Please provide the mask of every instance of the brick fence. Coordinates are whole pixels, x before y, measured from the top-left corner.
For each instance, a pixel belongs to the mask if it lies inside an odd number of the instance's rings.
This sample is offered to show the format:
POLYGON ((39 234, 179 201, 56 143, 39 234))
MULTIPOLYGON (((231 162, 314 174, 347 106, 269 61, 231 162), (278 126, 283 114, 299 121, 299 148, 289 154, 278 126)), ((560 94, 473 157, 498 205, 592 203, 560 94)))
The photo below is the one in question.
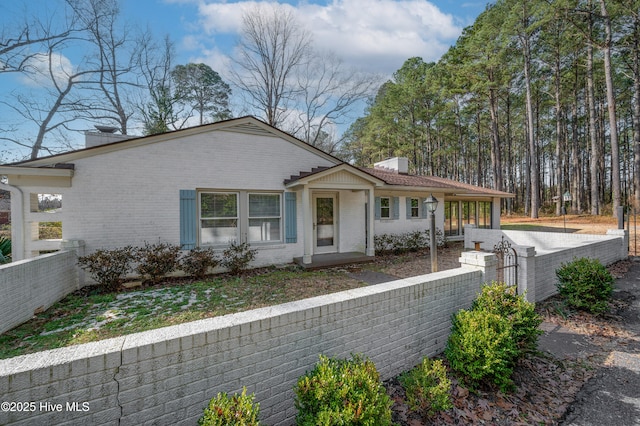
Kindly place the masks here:
POLYGON ((268 425, 292 425, 295 416, 293 388, 298 378, 313 367, 320 354, 347 358, 350 353, 362 353, 373 360, 384 378, 391 377, 416 365, 424 357, 442 352, 449 333, 451 315, 460 309, 469 307, 483 281, 491 279, 491 267, 495 268, 494 255, 471 252, 463 254, 462 268, 340 292, 280 305, 213 318, 97 342, 17 357, 0 361, 0 390, 7 390, 0 399, 15 402, 35 401, 32 412, 0 412, 0 424, 48 424, 195 425, 208 401, 218 392, 237 392, 245 385, 261 405, 261 421, 268 425), (487 268, 489 275, 484 276, 482 271, 487 268))
POLYGON ((74 291, 79 287, 76 251, 62 251, 36 257, 32 259, 18 261, 0 266, 0 334, 15 327, 30 319, 36 311, 44 310, 74 291))
MULTIPOLYGON (((0 410, 0 424, 30 425, 35 424, 75 425, 79 424, 160 425, 194 425, 207 403, 218 392, 237 393, 245 385, 261 406, 261 421, 267 425, 291 425, 295 417, 293 388, 298 378, 313 367, 320 354, 346 358, 351 353, 362 353, 374 361, 383 378, 392 377, 415 366, 425 356, 431 356, 443 351, 449 333, 451 315, 471 304, 482 284, 496 279, 496 257, 491 252, 469 251, 461 254, 461 268, 341 292, 270 307, 188 323, 101 341, 22 356, 0 361, 0 401, 12 402, 21 412, 0 410)), ((552 291, 553 263, 585 254, 590 257, 610 256, 622 258, 625 235, 599 238, 537 256, 534 247, 518 246, 523 266, 520 270, 528 297, 540 300, 552 291)), ((500 231, 495 234, 483 234, 482 239, 501 238, 500 231)))
POLYGON ((605 266, 628 257, 628 231, 622 230, 609 230, 606 235, 539 232, 479 229, 472 225, 466 225, 465 230, 465 248, 471 248, 475 246, 474 241, 481 241, 480 247, 487 251, 492 251, 495 245, 500 242, 503 237, 511 244, 518 256, 518 291, 522 293, 526 292, 528 300, 534 302, 545 300, 557 292, 555 271, 564 263, 570 262, 577 258, 585 257, 599 260, 605 266))

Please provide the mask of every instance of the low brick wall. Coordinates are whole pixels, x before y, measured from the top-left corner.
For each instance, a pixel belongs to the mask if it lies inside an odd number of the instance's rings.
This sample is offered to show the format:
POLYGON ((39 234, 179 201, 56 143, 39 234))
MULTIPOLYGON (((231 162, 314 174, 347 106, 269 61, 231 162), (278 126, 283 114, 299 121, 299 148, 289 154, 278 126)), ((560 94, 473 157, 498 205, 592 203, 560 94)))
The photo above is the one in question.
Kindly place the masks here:
POLYGON ((585 257, 599 260, 604 266, 628 258, 628 233, 623 230, 609 230, 606 235, 537 232, 479 229, 469 225, 465 229, 465 248, 472 248, 475 241, 481 241, 481 249, 488 251, 492 251, 495 245, 500 242, 504 235, 505 240, 510 242, 518 255, 518 290, 522 293, 526 292, 528 300, 534 302, 542 301, 557 293, 557 278, 554 272, 564 263, 570 262, 577 258, 585 257))
POLYGON ((570 262, 577 258, 583 258, 598 259, 603 265, 608 265, 622 259, 619 255, 621 242, 619 238, 611 238, 598 241, 593 240, 586 244, 551 252, 536 256, 535 261, 535 287, 536 301, 542 301, 557 293, 557 284, 558 280, 554 272, 560 268, 562 264, 570 262))
POLYGON ((414 367, 425 356, 435 355, 443 350, 450 330, 450 316, 460 309, 469 307, 484 280, 482 269, 484 254, 474 253, 472 264, 461 268, 332 294, 226 316, 208 319, 93 343, 0 360, 0 386, 3 401, 18 402, 35 401, 29 412, 0 412, 0 423, 21 425, 44 424, 195 425, 208 401, 218 392, 237 392, 245 385, 261 405, 261 421, 267 425, 290 425, 295 417, 293 388, 298 378, 313 367, 320 354, 346 358, 351 353, 363 353, 372 359, 385 379, 414 367))
POLYGON ((76 265, 77 256, 75 251, 61 251, 11 263, 0 266, 0 334, 30 319, 36 310, 44 310, 78 288, 78 273, 76 265))

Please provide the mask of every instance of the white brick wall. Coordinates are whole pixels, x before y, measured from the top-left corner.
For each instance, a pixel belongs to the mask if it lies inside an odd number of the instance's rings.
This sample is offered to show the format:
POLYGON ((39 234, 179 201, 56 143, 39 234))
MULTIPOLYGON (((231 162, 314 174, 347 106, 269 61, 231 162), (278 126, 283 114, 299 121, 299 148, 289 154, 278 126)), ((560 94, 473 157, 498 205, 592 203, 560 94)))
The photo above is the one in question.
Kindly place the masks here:
POLYGON ((554 272, 563 264, 584 257, 598 260, 604 265, 608 265, 627 257, 628 237, 624 231, 611 230, 607 235, 537 232, 479 229, 469 226, 465 230, 465 247, 470 249, 474 246, 473 241, 482 241, 481 248, 488 251, 492 251, 495 245, 500 242, 503 235, 518 253, 519 273, 518 291, 527 292, 527 298, 531 301, 542 301, 557 293, 557 278, 554 272))
POLYGON ((89 411, 52 413, 39 410, 26 413, 0 412, 0 423, 21 425, 46 424, 194 425, 209 400, 219 391, 233 393, 246 386, 261 405, 261 420, 268 425, 290 425, 295 417, 293 388, 298 378, 313 367, 320 354, 347 358, 350 353, 363 353, 373 360, 385 379, 413 367, 425 356, 442 352, 450 329, 450 316, 462 308, 468 308, 478 292, 483 272, 461 268, 332 294, 281 305, 214 318, 98 342, 18 357, 0 361, 0 387, 3 401, 30 401, 66 404, 73 401, 89 403, 89 411))
MULTIPOLYGON (((76 265, 77 257, 75 251, 64 251, 45 255, 0 266, 0 334, 28 320, 33 316, 36 309, 45 309, 61 299, 78 288, 78 275, 76 265)), ((0 391, 4 388, 0 387, 0 391)))
MULTIPOLYGON (((75 160, 75 173, 72 187, 55 190, 63 195, 63 208, 60 218, 63 222, 63 239, 84 239, 87 254, 101 248, 112 248, 161 241, 179 244, 179 189, 260 190, 284 191, 283 180, 302 171, 333 164, 324 158, 279 138, 220 131, 193 135, 156 144, 140 146, 86 158, 75 160)), ((277 245, 260 249, 255 266, 292 262, 294 256, 303 254, 301 194, 298 195, 298 243, 277 245)), ((22 188, 26 192, 43 192, 44 188, 22 188)))
MULTIPOLYGON (((406 219, 406 197, 427 198, 430 194, 420 193, 414 193, 408 192, 399 196, 399 219, 395 220, 391 219, 375 220, 375 235, 388 234, 399 234, 416 231, 425 231, 429 229, 430 225, 430 220, 428 213, 426 218, 406 219)), ((433 193, 434 197, 440 201, 435 212, 436 218, 436 228, 442 229, 444 222, 444 194, 438 193, 433 193)), ((398 196, 400 194, 382 190, 384 191, 376 191, 375 196, 390 197, 398 196)))

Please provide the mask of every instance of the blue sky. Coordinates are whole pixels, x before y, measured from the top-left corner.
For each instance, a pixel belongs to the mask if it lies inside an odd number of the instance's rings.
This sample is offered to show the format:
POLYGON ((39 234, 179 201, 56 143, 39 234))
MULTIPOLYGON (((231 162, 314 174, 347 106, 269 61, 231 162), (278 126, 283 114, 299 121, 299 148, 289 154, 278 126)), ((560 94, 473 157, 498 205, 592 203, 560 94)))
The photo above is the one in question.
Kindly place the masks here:
MULTIPOLYGON (((316 46, 321 49, 335 51, 347 64, 391 75, 410 56, 419 56, 428 61, 436 61, 456 40, 464 27, 470 25, 486 6, 486 1, 461 2, 449 0, 436 0, 432 1, 416 0, 397 1, 389 0, 318 0, 296 1, 279 1, 290 5, 306 28, 312 33, 316 46)), ((138 23, 147 23, 159 36, 168 33, 175 42, 180 55, 179 62, 205 62, 222 73, 235 43, 243 11, 258 2, 253 1, 172 0, 124 0, 123 13, 138 23)))
MULTIPOLYGON (((464 27, 472 24, 476 18, 486 7, 487 1, 419 0, 289 0, 278 2, 287 4, 312 36, 316 48, 337 54, 347 66, 388 76, 401 67, 404 61, 413 56, 420 56, 426 61, 437 61, 458 38, 464 27)), ((124 22, 133 29, 148 27, 158 39, 168 34, 176 46, 174 64, 180 64, 204 62, 220 73, 224 80, 228 72, 236 41, 243 11, 263 1, 169 0, 120 0, 124 22)), ((25 9, 41 14, 51 10, 61 0, 0 0, 0 33, 22 17, 25 9)), ((14 74, 0 74, 0 99, 9 99, 8 92, 15 91, 37 90, 38 82, 29 81, 14 74)), ((6 127, 13 114, 0 104, 0 130, 6 127)), ((66 66, 73 67, 75 58, 62 55, 58 60, 66 66)), ((61 15, 54 15, 53 24, 62 19, 61 15)))

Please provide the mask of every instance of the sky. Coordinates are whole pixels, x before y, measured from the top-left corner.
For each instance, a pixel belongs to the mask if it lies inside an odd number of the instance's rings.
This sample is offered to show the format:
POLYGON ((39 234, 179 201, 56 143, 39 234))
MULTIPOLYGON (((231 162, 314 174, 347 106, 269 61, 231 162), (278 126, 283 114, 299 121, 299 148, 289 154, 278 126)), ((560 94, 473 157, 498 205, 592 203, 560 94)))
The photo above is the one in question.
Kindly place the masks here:
MULTIPOLYGON (((288 5, 311 35, 316 49, 334 52, 348 67, 377 73, 389 77, 410 57, 418 56, 427 61, 437 61, 456 41, 465 27, 471 25, 486 6, 489 1, 419 0, 287 0, 277 2, 288 5)), ((121 8, 125 23, 133 28, 149 28, 158 39, 168 35, 175 44, 175 64, 206 63, 219 73, 225 80, 237 40, 243 12, 263 0, 242 1, 208 0, 121 0, 121 8)), ((45 13, 57 2, 50 0, 0 0, 0 34, 27 9, 45 13)), ((0 74, 0 99, 8 99, 9 92, 24 89, 36 90, 39 82, 22 78, 16 74, 0 74)), ((0 104, 0 132, 3 127, 3 120, 10 120, 13 115, 6 107, 0 104)), ((62 56, 58 59, 62 67, 73 67, 75 58, 62 56)), ((53 23, 62 16, 53 14, 53 23)))
MULTIPOLYGON (((464 27, 471 25, 479 14, 485 9, 487 1, 419 0, 322 0, 292 1, 279 1, 290 6, 305 28, 311 32, 316 48, 333 51, 348 65, 390 75, 402 66, 404 61, 413 56, 420 56, 426 61, 437 61, 459 37, 464 27)), ((139 22, 146 22, 153 31, 163 35, 162 31, 168 32, 174 40, 182 62, 203 62, 222 73, 233 50, 240 26, 242 13, 258 2, 251 1, 173 0, 124 0, 123 13, 139 22)))

